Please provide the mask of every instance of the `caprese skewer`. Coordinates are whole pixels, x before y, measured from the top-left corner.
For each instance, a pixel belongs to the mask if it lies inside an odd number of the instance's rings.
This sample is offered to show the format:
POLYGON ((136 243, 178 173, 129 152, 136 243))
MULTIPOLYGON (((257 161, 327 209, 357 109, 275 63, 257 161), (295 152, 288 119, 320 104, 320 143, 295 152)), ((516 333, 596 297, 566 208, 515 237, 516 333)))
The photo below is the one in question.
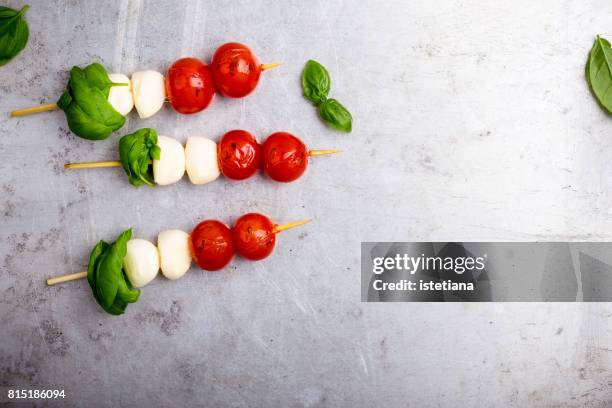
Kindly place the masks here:
POLYGON ((180 279, 190 268, 193 259, 204 271, 217 271, 227 266, 236 254, 253 261, 261 260, 269 256, 274 249, 278 233, 310 222, 310 220, 299 221, 281 225, 274 224, 268 217, 258 213, 248 213, 237 219, 232 228, 217 220, 206 220, 199 223, 190 234, 180 230, 168 230, 160 232, 157 239, 157 246, 148 240, 132 238, 132 229, 124 230, 115 242, 109 243, 101 241, 94 247, 90 255, 87 271, 47 279, 47 285, 53 285, 79 279, 87 278, 95 299, 106 312, 116 315, 123 314, 128 304, 138 300, 141 288, 149 283, 161 272, 168 280, 180 279))
POLYGON ((71 69, 68 87, 57 103, 16 110, 10 113, 12 117, 23 116, 46 111, 61 109, 65 112, 70 129, 79 136, 87 139, 96 140, 104 139, 124 124, 126 116, 135 108, 140 118, 149 118, 160 110, 166 101, 179 113, 190 114, 202 111, 211 103, 217 91, 226 97, 235 98, 245 97, 254 91, 258 84, 262 72, 281 64, 262 64, 254 53, 245 45, 233 42, 224 44, 215 51, 210 66, 199 59, 191 57, 179 59, 170 66, 165 77, 162 73, 152 70, 135 71, 130 78, 120 73, 108 73, 102 65, 95 63, 83 68, 75 67, 71 69))
POLYGON ((268 136, 263 144, 259 144, 256 138, 246 130, 233 130, 224 134, 218 144, 207 138, 196 136, 189 136, 184 149, 180 142, 168 136, 158 135, 154 129, 144 128, 121 138, 119 144, 120 161, 111 161, 72 163, 66 163, 64 167, 68 169, 111 167, 123 167, 131 184, 136 186, 147 184, 169 185, 178 182, 186 172, 191 182, 197 185, 203 185, 215 180, 222 174, 231 180, 243 180, 252 176, 261 169, 273 180, 281 182, 291 182, 300 177, 306 170, 309 157, 338 153, 338 150, 310 150, 298 137, 286 132, 276 132, 268 136))

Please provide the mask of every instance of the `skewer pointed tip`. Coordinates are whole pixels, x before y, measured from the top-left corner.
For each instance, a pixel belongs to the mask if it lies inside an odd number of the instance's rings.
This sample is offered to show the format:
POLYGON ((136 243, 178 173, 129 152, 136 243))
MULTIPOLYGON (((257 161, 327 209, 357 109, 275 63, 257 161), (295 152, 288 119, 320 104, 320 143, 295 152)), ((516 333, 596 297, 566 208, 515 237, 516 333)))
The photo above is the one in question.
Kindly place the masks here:
POLYGON ((275 68, 283 64, 281 63, 271 63, 269 64, 262 64, 260 65, 260 69, 263 71, 275 68))
POLYGON ((314 157, 317 156, 335 154, 343 152, 340 150, 328 149, 326 150, 310 150, 308 153, 310 157, 314 157))
POLYGON ((274 233, 278 233, 284 231, 304 225, 309 223, 313 220, 307 219, 306 220, 302 220, 288 223, 280 225, 275 225, 274 228, 274 233))

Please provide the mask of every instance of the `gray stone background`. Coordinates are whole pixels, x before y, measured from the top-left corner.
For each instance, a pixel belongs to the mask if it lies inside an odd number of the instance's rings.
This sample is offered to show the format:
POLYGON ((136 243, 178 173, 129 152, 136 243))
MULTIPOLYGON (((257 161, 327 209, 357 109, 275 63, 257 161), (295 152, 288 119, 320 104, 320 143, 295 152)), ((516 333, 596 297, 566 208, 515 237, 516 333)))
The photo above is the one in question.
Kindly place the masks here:
POLYGON ((600 110, 589 93, 582 72, 595 34, 612 35, 612 10, 607 0, 493 2, 472 0, 327 2, 165 1, 32 1, 27 17, 32 33, 27 50, 0 71, 0 218, 0 380, 3 385, 32 385, 65 388, 69 406, 371 406, 452 407, 511 406, 603 407, 612 404, 612 306, 603 304, 360 304, 360 241, 612 240, 612 119, 600 110), (71 135, 60 112, 9 120, 12 109, 55 100, 64 89, 69 67, 99 61, 114 71, 129 73, 146 67, 163 71, 179 56, 194 55, 208 60, 218 44, 234 40, 249 44, 264 62, 284 62, 283 67, 266 73, 255 94, 244 100, 217 99, 209 109, 196 116, 179 116, 169 108, 147 121, 132 116, 122 133, 148 125, 184 141, 190 133, 217 138, 231 128, 247 128, 260 137, 283 129, 302 136, 312 148, 340 148, 344 154, 314 160, 305 177, 290 185, 277 185, 261 177, 237 184, 222 180, 200 188, 184 182, 152 189, 131 187, 120 170, 64 171, 63 162, 115 159, 118 135, 94 144, 71 135), (283 233, 273 257, 255 264, 238 259, 224 272, 205 274, 195 268, 176 283, 160 278, 144 288, 141 299, 119 318, 103 314, 84 281, 46 288, 46 277, 83 270, 91 247, 100 239, 113 239, 123 227, 133 226, 137 236, 152 240, 164 228, 190 229, 202 218, 218 218, 230 222, 246 211, 264 212, 279 222, 311 217, 315 222, 299 230, 283 233), (309 57, 326 64, 333 79, 332 95, 349 107, 355 119, 353 134, 345 135, 327 129, 301 95, 299 73, 309 57))

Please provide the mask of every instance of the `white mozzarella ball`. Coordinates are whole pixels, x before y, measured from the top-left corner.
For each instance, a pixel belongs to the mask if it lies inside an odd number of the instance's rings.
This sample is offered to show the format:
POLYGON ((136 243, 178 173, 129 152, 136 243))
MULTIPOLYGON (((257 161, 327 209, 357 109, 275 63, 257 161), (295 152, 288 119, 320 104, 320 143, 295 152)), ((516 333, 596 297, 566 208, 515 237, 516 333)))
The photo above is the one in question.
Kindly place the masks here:
POLYGON ((132 74, 132 86, 134 102, 135 106, 140 118, 147 118, 152 116, 160 110, 164 103, 166 96, 164 77, 161 73, 150 70, 139 71, 132 74))
POLYGON ((200 185, 208 183, 218 178, 220 174, 217 158, 217 144, 213 141, 206 138, 193 136, 188 138, 185 149, 186 165, 186 170, 190 180, 193 184, 200 185))
POLYGON ((159 185, 167 185, 172 184, 178 181, 182 178, 185 171, 185 154, 184 149, 180 142, 167 136, 159 135, 157 145, 161 151, 159 160, 153 160, 153 167, 154 181, 159 185))
POLYGON ((127 244, 127 253, 123 261, 124 270, 131 284, 135 287, 141 287, 147 284, 155 278, 159 270, 159 255, 156 246, 149 241, 142 239, 130 239, 127 244))
POLYGON ((190 269, 192 257, 190 235, 180 230, 167 230, 160 233, 157 241, 160 258, 160 263, 162 274, 167 278, 173 280, 180 278, 190 269))
POLYGON ((126 86, 112 86, 109 91, 108 102, 112 105, 114 109, 122 115, 125 116, 133 109, 134 104, 130 79, 126 75, 118 73, 109 74, 109 79, 114 83, 129 84, 126 86))

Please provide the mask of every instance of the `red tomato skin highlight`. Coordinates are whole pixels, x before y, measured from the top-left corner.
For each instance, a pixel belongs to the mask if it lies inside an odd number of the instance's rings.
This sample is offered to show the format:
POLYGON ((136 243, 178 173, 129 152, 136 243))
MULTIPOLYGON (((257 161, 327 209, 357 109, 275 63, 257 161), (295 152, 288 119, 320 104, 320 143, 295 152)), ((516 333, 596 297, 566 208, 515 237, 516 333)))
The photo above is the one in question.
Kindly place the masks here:
POLYGON ((191 240, 194 257, 201 269, 209 271, 216 271, 225 267, 233 258, 236 252, 231 230, 226 225, 219 221, 213 220, 205 220, 198 224, 191 233, 191 240))
POLYGON ((214 53, 211 64, 214 81, 217 90, 226 97, 237 98, 245 97, 254 91, 259 81, 261 73, 261 63, 255 54, 245 45, 238 43, 232 42, 221 45, 214 53))
POLYGON ((233 180, 241 180, 246 179, 254 175, 261 167, 261 147, 254 136, 249 132, 242 130, 233 130, 224 134, 218 144, 218 163, 220 171, 224 176, 233 180))
POLYGON ((190 57, 180 59, 173 63, 169 69, 165 79, 166 91, 169 102, 176 111, 183 114, 190 114, 199 112, 205 109, 214 100, 215 90, 214 81, 210 67, 199 59, 190 57))
POLYGON ((263 215, 258 213, 249 213, 240 217, 235 223, 232 229, 232 233, 238 253, 244 258, 255 261, 263 259, 269 256, 272 252, 275 245, 276 235, 274 231, 274 225, 270 219, 263 215))
POLYGON ((295 180, 301 176, 305 171, 308 165, 308 150, 305 144, 297 137, 287 132, 277 132, 270 135, 265 141, 262 146, 262 156, 263 168, 266 174, 273 179, 280 182, 290 182, 295 180))

